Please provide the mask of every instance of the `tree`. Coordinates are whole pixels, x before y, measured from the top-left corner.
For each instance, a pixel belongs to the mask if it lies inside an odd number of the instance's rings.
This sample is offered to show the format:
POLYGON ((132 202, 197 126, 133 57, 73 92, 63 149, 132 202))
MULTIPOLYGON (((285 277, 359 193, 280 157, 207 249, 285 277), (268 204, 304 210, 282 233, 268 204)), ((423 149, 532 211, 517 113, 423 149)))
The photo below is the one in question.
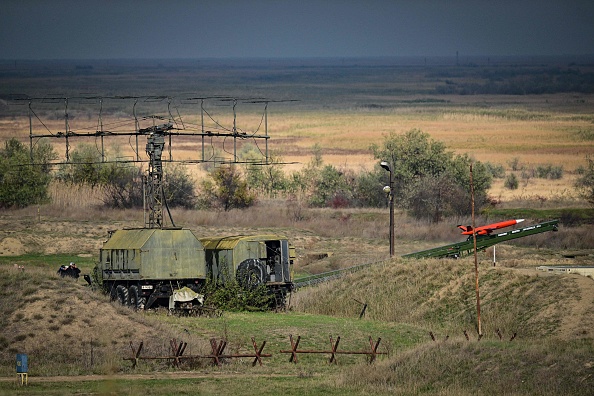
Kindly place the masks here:
POLYGON ((313 190, 309 198, 309 205, 316 207, 323 207, 329 205, 333 200, 337 200, 342 203, 337 206, 346 206, 352 197, 351 189, 345 175, 345 173, 340 171, 332 165, 325 165, 317 175, 313 188, 313 190))
POLYGON ((57 158, 52 146, 43 141, 39 141, 34 147, 32 152, 19 141, 13 138, 5 142, 4 150, 0 150, 0 207, 6 208, 13 207, 23 207, 48 201, 48 188, 51 178, 49 162, 57 158))
POLYGON ((471 207, 470 168, 471 163, 473 167, 474 201, 477 210, 487 204, 488 200, 487 190, 491 187, 492 180, 492 176, 487 165, 479 161, 475 161, 466 154, 454 156, 448 166, 448 172, 452 177, 452 182, 460 187, 464 195, 453 196, 451 204, 452 214, 461 216, 471 213, 471 207))
POLYGON ((414 179, 429 176, 437 176, 444 172, 453 155, 452 153, 446 151, 446 147, 444 143, 431 139, 429 134, 417 129, 413 129, 402 135, 392 132, 384 138, 383 146, 379 146, 374 144, 370 147, 376 159, 380 161, 387 161, 390 165, 393 175, 396 189, 400 190, 414 181, 414 179))
POLYGON ((195 184, 191 177, 187 173, 186 168, 182 165, 173 165, 164 169, 164 178, 163 187, 165 199, 169 207, 182 207, 188 209, 195 208, 197 200, 195 190, 195 184))
POLYGON ((475 196, 475 206, 479 208, 487 202, 487 191, 491 184, 492 176, 487 166, 477 161, 473 161, 468 155, 456 155, 452 152, 446 150, 445 144, 431 139, 429 135, 414 128, 403 135, 392 133, 386 136, 382 146, 372 145, 371 148, 376 159, 389 162, 394 177, 396 193, 401 199, 396 199, 396 203, 409 210, 412 215, 418 218, 426 218, 436 222, 440 221, 445 215, 464 215, 470 213, 470 164, 473 163, 473 176, 475 196))
POLYGON ((247 182, 243 179, 241 174, 235 166, 223 167, 215 168, 201 184, 202 190, 198 199, 199 207, 205 208, 214 207, 219 207, 226 211, 236 208, 238 209, 248 207, 254 204, 256 196, 249 191, 247 182))
POLYGON ((575 183, 575 186, 578 191, 578 193, 592 205, 594 206, 594 159, 591 157, 586 157, 587 167, 583 171, 580 177, 578 177, 575 183))
POLYGON ((104 184, 103 182, 104 192, 103 201, 106 206, 120 209, 137 207, 136 208, 143 207, 144 198, 143 193, 142 169, 134 166, 127 166, 117 163, 106 163, 102 169, 102 173, 104 178, 104 184))
POLYGON ((74 184, 85 184, 93 187, 106 182, 105 175, 103 171, 104 167, 104 163, 102 163, 102 153, 94 146, 82 144, 71 152, 70 159, 71 163, 61 165, 55 177, 61 181, 74 184))
POLYGON ((418 179, 408 187, 405 197, 408 209, 411 215, 416 218, 424 218, 429 219, 435 223, 440 222, 444 216, 455 214, 457 208, 455 203, 465 201, 466 195, 463 189, 454 181, 451 173, 444 173, 437 176, 428 176, 418 179))

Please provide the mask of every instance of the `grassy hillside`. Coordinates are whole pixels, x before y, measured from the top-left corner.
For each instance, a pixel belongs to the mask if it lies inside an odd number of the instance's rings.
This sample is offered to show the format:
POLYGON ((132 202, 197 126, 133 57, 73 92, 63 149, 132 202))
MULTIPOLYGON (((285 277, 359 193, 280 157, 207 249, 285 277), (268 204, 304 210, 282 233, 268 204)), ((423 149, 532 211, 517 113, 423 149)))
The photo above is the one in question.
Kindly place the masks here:
MULTIPOLYGON (((122 393, 153 394, 195 392, 197 385, 207 394, 219 394, 221 388, 236 394, 248 394, 255 388, 262 389, 262 394, 272 394, 280 390, 287 394, 319 393, 334 394, 515 394, 587 394, 594 385, 594 282, 588 277, 547 275, 534 270, 535 265, 559 263, 563 259, 547 250, 536 250, 504 245, 498 248, 499 263, 493 268, 487 256, 480 256, 480 286, 483 338, 478 342, 476 330, 477 317, 472 259, 415 261, 396 259, 316 287, 301 289, 291 297, 291 310, 286 313, 226 313, 220 318, 182 318, 155 312, 135 312, 117 306, 79 280, 63 279, 56 275, 54 263, 75 258, 87 270, 93 260, 75 255, 27 255, 2 258, 0 268, 0 315, 3 331, 0 340, 0 376, 13 377, 15 353, 29 354, 32 385, 26 394, 122 393), (135 371, 123 358, 131 354, 130 345, 145 341, 144 356, 168 354, 171 338, 188 342, 188 354, 205 354, 210 352, 209 338, 229 339, 228 352, 247 353, 253 350, 250 339, 254 335, 258 344, 266 340, 265 352, 274 355, 264 360, 264 367, 251 368, 251 358, 234 361, 214 369, 205 361, 183 366, 185 374, 173 369, 165 362, 142 361, 135 371), (289 334, 302 337, 301 349, 330 350, 330 337, 342 336, 340 350, 362 350, 369 347, 368 338, 382 338, 380 350, 390 354, 369 367, 362 356, 339 356, 339 365, 327 365, 328 355, 301 355, 297 365, 288 362, 288 356, 278 351, 290 349, 289 334), (67 377, 39 378, 45 376, 87 374, 110 375, 106 377, 81 377, 77 385, 72 385, 67 377), (360 301, 368 304, 365 318, 358 319, 361 307, 360 301), (26 266, 23 273, 14 264, 26 266), (152 381, 142 376, 151 373, 152 381)), ((0 392, 16 391, 13 382, 0 381, 0 392)), ((591 257, 575 258, 582 264, 591 264, 591 257)))
MULTIPOLYGON (((409 260, 399 259, 348 275, 339 280, 297 293, 295 304, 297 310, 324 315, 353 317, 362 307, 357 300, 368 304, 367 315, 369 319, 410 324, 426 329, 442 336, 462 336, 464 330, 476 336, 477 321, 475 277, 473 258, 456 259, 409 260)), ((508 338, 515 333, 523 339, 536 339, 551 337, 569 339, 594 337, 594 306, 590 306, 594 284, 593 279, 580 276, 553 276, 533 269, 547 256, 522 253, 517 249, 501 253, 507 257, 524 255, 522 259, 503 260, 503 265, 511 265, 515 267, 504 267, 501 262, 495 267, 482 258, 479 273, 479 287, 481 302, 481 319, 483 334, 488 338, 497 339, 496 329, 508 338), (574 316, 578 310, 581 316, 574 316)))

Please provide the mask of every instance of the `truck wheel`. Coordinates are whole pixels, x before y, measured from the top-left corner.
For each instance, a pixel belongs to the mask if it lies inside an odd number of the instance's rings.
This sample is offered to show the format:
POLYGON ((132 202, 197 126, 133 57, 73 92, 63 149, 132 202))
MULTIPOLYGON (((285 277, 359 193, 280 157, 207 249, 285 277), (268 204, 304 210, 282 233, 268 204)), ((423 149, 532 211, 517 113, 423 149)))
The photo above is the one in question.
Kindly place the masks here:
POLYGON ((238 281, 243 287, 248 288, 252 288, 257 286, 265 282, 266 278, 266 274, 265 265, 257 259, 247 259, 240 263, 237 269, 236 277, 238 281))
POLYGON ((141 308, 140 305, 139 291, 137 286, 136 285, 132 285, 129 289, 129 303, 132 308, 136 310, 141 308))
POLYGON ((118 285, 116 289, 116 293, 118 300, 122 305, 127 306, 129 305, 129 294, 128 290, 125 286, 121 285, 118 285))

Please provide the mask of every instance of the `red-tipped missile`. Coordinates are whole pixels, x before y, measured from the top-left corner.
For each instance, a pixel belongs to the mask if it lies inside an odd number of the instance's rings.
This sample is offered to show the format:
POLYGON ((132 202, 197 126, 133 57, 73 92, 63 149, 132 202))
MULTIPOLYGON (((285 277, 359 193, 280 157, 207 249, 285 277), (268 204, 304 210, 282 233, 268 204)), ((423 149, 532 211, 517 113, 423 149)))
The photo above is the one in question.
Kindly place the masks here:
MULTIPOLYGON (((495 230, 506 227, 514 225, 524 221, 524 219, 516 219, 510 220, 500 222, 474 228, 474 233, 478 235, 489 235, 495 230)), ((473 230, 472 226, 457 225, 463 231, 461 235, 473 235, 473 230)))

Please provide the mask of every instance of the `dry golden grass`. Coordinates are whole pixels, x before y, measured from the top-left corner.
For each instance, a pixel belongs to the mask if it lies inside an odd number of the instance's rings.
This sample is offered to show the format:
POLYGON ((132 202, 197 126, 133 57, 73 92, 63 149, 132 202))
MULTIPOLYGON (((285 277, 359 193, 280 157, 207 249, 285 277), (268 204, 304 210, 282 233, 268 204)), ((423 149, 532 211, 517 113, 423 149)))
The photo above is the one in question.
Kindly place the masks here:
MULTIPOLYGON (((375 108, 352 107, 340 109, 332 108, 324 110, 285 106, 278 110, 271 107, 268 119, 269 149, 280 154, 283 160, 289 163, 285 168, 287 172, 298 170, 310 160, 313 146, 317 143, 322 149, 324 162, 337 166, 357 170, 371 168, 375 162, 369 148, 372 143, 381 144, 384 136, 393 131, 400 133, 417 128, 429 133, 434 139, 445 142, 448 148, 458 153, 468 153, 478 160, 503 165, 509 170, 508 163, 516 158, 527 167, 549 164, 563 167, 566 174, 585 164, 585 156, 594 154, 594 146, 592 142, 594 117, 589 111, 593 95, 556 94, 533 96, 436 96, 437 103, 418 104, 415 100, 432 99, 428 96, 411 95, 395 98, 390 106, 375 108)), ((544 195, 549 197, 563 195, 572 187, 572 177, 565 177, 560 181, 531 181, 520 191, 505 191, 496 181, 491 195, 504 199, 518 195, 544 195)), ((26 143, 29 133, 28 118, 0 119, 0 140, 17 137, 26 143)), ((173 155, 174 160, 201 159, 200 139, 174 138, 173 155)), ((261 109, 249 109, 238 117, 238 129, 264 134, 261 109)), ((132 138, 107 138, 106 148, 118 147, 120 155, 132 158, 136 149, 132 138)), ((94 131, 97 126, 97 119, 81 116, 70 121, 70 129, 77 131, 94 131)), ((224 125, 233 125, 228 109, 212 108, 213 118, 224 125)), ((50 131, 64 130, 64 121, 57 117, 43 120, 50 131)), ((214 147, 228 157, 233 148, 233 143, 213 139, 214 147)), ((189 114, 183 119, 188 128, 199 129, 200 114, 189 114)), ((64 140, 53 140, 59 156, 65 156, 64 140)), ((198 178, 204 174, 200 166, 189 166, 189 173, 198 178)), ((47 133, 46 128, 34 119, 33 128, 36 134, 47 133)), ((75 147, 79 143, 94 144, 83 138, 71 138, 70 143, 75 147)), ((210 157, 213 148, 208 140, 206 148, 206 158, 210 157)), ((139 150, 144 157, 144 141, 139 141, 139 150)), ((213 121, 207 119, 207 129, 214 128, 213 121)), ((129 117, 114 120, 129 121, 129 117)))

